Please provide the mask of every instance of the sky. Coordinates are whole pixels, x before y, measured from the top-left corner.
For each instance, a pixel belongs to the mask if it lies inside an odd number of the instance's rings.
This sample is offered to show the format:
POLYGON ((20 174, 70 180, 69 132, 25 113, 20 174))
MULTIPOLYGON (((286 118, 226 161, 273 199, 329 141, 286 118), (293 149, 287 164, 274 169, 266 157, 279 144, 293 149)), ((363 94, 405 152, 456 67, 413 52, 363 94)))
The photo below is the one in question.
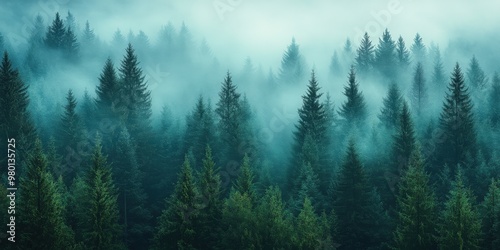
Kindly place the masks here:
POLYGON ((142 29, 155 43, 157 32, 170 21, 178 28, 184 21, 199 42, 204 37, 220 60, 229 64, 242 64, 245 57, 250 56, 265 68, 279 64, 283 52, 294 36, 308 58, 310 65, 322 65, 329 60, 335 49, 341 48, 348 36, 357 45, 363 32, 367 31, 373 40, 377 40, 385 28, 389 29, 394 37, 401 35, 409 45, 416 32, 420 33, 425 43, 434 42, 443 46, 455 39, 468 39, 472 37, 491 38, 500 43, 498 32, 500 1, 490 0, 437 1, 425 0, 421 1, 407 0, 376 0, 372 1, 350 0, 316 0, 306 1, 292 0, 288 1, 242 0, 197 0, 185 1, 161 0, 139 1, 132 0, 88 1, 62 0, 26 0, 15 3, 2 3, 0 10, 0 22, 12 24, 7 26, 15 28, 9 38, 15 43, 20 41, 17 30, 28 30, 29 19, 40 13, 47 20, 52 20, 55 10, 64 13, 70 10, 82 26, 87 19, 101 38, 109 41, 118 27, 125 35, 130 30, 137 32, 142 29), (16 18, 22 20, 14 22, 12 18, 16 18), (237 49, 228 51, 228 47, 237 49))

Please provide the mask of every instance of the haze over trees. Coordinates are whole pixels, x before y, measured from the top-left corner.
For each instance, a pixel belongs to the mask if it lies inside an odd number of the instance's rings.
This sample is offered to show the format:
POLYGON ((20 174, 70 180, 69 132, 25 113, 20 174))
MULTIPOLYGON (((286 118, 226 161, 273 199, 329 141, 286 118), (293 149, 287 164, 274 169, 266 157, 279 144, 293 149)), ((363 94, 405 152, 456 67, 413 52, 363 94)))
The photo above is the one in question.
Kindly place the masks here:
MULTIPOLYGON (((359 41, 347 39, 343 44, 331 44, 325 65, 308 65, 307 43, 294 38, 278 52, 277 64, 265 69, 252 55, 241 59, 242 65, 238 69, 219 58, 207 39, 200 39, 185 22, 178 26, 168 22, 156 36, 142 31, 112 31, 108 42, 100 37, 93 20, 82 20, 68 11, 66 17, 54 12, 50 21, 38 16, 21 50, 12 49, 0 33, 0 48, 3 54, 0 69, 0 139, 16 138, 17 224, 16 244, 24 249, 498 249, 500 242, 500 77, 480 55, 427 42, 418 32, 410 43, 386 29, 376 37, 365 32, 359 41)), ((7 187, 5 181, 0 184, 0 205, 8 208, 7 187)), ((0 249, 16 249, 9 241, 1 239, 0 249)), ((10 218, 2 212, 0 221, 7 225, 10 218)), ((1 180, 8 180, 7 171, 1 171, 1 180)), ((0 156, 0 162, 6 167, 7 159, 0 156)))

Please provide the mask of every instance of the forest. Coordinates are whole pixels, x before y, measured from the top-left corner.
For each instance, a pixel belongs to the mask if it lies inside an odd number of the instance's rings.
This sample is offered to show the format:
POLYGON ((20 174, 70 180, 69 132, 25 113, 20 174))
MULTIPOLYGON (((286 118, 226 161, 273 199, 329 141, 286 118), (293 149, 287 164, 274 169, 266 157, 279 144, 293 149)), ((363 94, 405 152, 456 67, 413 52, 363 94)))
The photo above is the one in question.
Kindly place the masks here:
POLYGON ((331 44, 330 64, 320 66, 302 52, 301 41, 290 35, 288 46, 283 48, 280 63, 267 69, 249 57, 241 59, 242 67, 226 64, 211 48, 207 39, 200 38, 184 23, 178 26, 169 23, 162 27, 155 42, 143 31, 115 31, 110 41, 103 40, 94 30, 91 20, 79 20, 71 11, 52 13, 50 20, 34 15, 25 44, 16 46, 0 32, 0 146, 1 150, 0 221, 4 225, 0 235, 0 249, 454 249, 500 249, 500 78, 498 65, 485 65, 475 53, 455 44, 442 53, 439 44, 428 42, 415 30, 413 39, 407 41, 387 29, 373 38, 366 32, 359 41, 346 39, 344 44, 331 44))

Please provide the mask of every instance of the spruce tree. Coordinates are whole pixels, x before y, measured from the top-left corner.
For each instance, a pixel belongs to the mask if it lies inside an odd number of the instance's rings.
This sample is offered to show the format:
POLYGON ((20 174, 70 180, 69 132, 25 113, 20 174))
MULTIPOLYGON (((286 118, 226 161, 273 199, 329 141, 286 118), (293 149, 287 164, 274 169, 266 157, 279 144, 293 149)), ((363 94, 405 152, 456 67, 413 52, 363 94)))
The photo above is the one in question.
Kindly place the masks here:
POLYGON ((492 84, 489 96, 489 119, 493 127, 498 127, 500 124, 500 102, 497 101, 500 100, 500 77, 499 75, 496 71, 492 80, 492 84))
POLYGON ((254 183, 254 173, 251 167, 250 160, 247 154, 243 158, 243 160, 242 164, 240 167, 238 177, 235 183, 235 190, 242 194, 246 194, 252 201, 252 202, 256 202, 256 197, 254 183))
POLYGON ((299 50, 299 45, 296 43, 295 38, 292 38, 292 42, 287 48, 282 58, 281 62, 281 66, 279 74, 279 79, 281 83, 286 84, 296 84, 300 82, 305 76, 304 68, 304 64, 302 56, 299 50))
POLYGON ((451 190, 448 199, 445 204, 445 209, 442 214, 439 237, 439 244, 441 249, 481 249, 481 220, 473 204, 474 200, 469 189, 464 186, 461 170, 458 170, 451 190))
POLYGON ((500 249, 500 181, 493 179, 490 184, 489 189, 482 204, 480 208, 484 237, 483 245, 484 249, 500 249))
POLYGON ((21 249, 68 249, 73 245, 72 233, 64 223, 63 205, 60 194, 57 192, 56 185, 52 176, 47 168, 47 159, 42 150, 41 140, 36 139, 33 152, 30 154, 26 163, 26 172, 22 177, 20 183, 20 190, 22 190, 20 196, 18 212, 19 222, 19 244, 21 249))
POLYGON ((477 59, 475 55, 474 55, 471 60, 469 64, 469 68, 467 70, 467 83, 470 87, 473 92, 479 91, 484 89, 486 87, 488 80, 477 59))
POLYGON ((105 119, 110 119, 113 121, 117 121, 122 111, 119 105, 120 99, 119 93, 120 87, 114 65, 109 57, 106 61, 101 74, 99 78, 99 84, 96 89, 96 95, 97 93, 96 102, 97 109, 99 112, 99 116, 100 120, 105 119))
POLYGON ((61 49, 64 47, 66 40, 66 28, 63 23, 62 19, 60 17, 59 13, 57 12, 54 20, 53 21, 46 34, 45 43, 48 48, 57 49, 61 49))
POLYGON ((166 203, 166 207, 158 219, 158 225, 154 239, 154 244, 156 249, 192 249, 196 247, 196 238, 197 234, 200 229, 196 228, 196 224, 199 219, 199 203, 197 199, 198 195, 198 190, 192 172, 189 160, 186 156, 178 178, 174 193, 170 196, 166 203))
POLYGON ((205 156, 203 160, 203 167, 200 175, 199 188, 203 203, 202 204, 200 212, 200 222, 199 231, 200 231, 198 240, 200 243, 200 249, 212 249, 216 247, 218 243, 218 236, 222 233, 220 225, 222 217, 222 200, 221 196, 222 192, 221 187, 221 180, 218 168, 212 158, 212 153, 211 149, 207 144, 205 152, 205 156))
POLYGON ((319 190, 319 182, 318 175, 314 173, 310 163, 308 162, 304 162, 300 170, 300 173, 296 181, 295 186, 295 190, 292 194, 292 200, 289 202, 291 210, 295 215, 299 213, 302 207, 305 196, 311 201, 315 211, 319 211, 323 206, 323 197, 319 190))
POLYGON ((394 136, 393 153, 392 157, 393 167, 391 171, 397 180, 407 167, 412 153, 415 149, 416 137, 410 111, 406 102, 404 100, 403 103, 402 109, 398 116, 398 120, 399 126, 398 126, 396 135, 394 136))
POLYGON ((400 36, 398 39, 396 46, 396 55, 398 66, 402 69, 407 69, 410 64, 410 53, 406 47, 405 43, 402 37, 400 36))
POLYGON ((434 52, 433 65, 434 63, 432 74, 432 82, 435 87, 440 90, 440 89, 444 89, 445 83, 445 77, 441 55, 439 47, 436 47, 436 48, 434 52))
POLYGON ((411 103, 413 108, 416 112, 416 116, 420 116, 425 109, 426 111, 425 105, 426 107, 427 100, 428 98, 427 93, 426 80, 424 76, 424 73, 422 63, 418 62, 414 73, 412 88, 411 97, 411 103))
POLYGON ((366 249, 370 247, 377 247, 384 241, 387 233, 386 223, 387 218, 381 207, 380 201, 377 194, 369 187, 368 178, 358 154, 354 142, 350 139, 345 158, 340 170, 337 182, 335 184, 333 195, 333 203, 335 212, 338 217, 339 235, 339 242, 345 249, 366 249))
MULTIPOLYGON (((20 77, 19 71, 13 68, 7 52, 5 52, 0 67, 0 137, 1 141, 5 142, 10 138, 14 138, 19 145, 23 145, 22 147, 17 149, 17 153, 16 163, 20 165, 23 161, 22 154, 27 153, 31 149, 32 143, 35 139, 36 135, 36 131, 31 118, 28 108, 29 103, 28 88, 20 77)), ((0 163, 5 167, 7 164, 5 156, 0 158, 0 163)), ((7 153, 7 143, 2 143, 0 149, 7 153)))
POLYGON ((120 222, 123 226, 125 242, 130 249, 141 249, 146 248, 148 243, 147 239, 152 230, 149 224, 151 219, 151 215, 146 203, 147 197, 142 186, 143 176, 143 172, 139 169, 139 165, 137 161, 136 152, 134 148, 129 134, 124 126, 120 132, 117 144, 113 149, 112 166, 112 170, 114 181, 118 190, 118 198, 117 202, 120 213, 120 222))
POLYGON ((425 65, 426 57, 426 48, 424 44, 421 36, 417 33, 414 38, 413 43, 411 47, 411 50, 413 58, 413 62, 414 62, 416 66, 419 62, 425 65))
POLYGON ((305 161, 311 164, 315 174, 321 176, 320 183, 320 192, 325 193, 328 187, 328 153, 326 148, 330 141, 328 127, 329 122, 325 108, 320 99, 323 94, 319 92, 320 88, 316 79, 314 71, 313 70, 306 94, 302 97, 303 101, 302 107, 298 110, 299 114, 299 120, 294 133, 294 143, 292 148, 294 157, 291 167, 288 173, 288 184, 290 188, 294 188, 294 184, 297 180, 301 166, 305 161), (308 142, 306 143, 308 135, 310 137, 308 142), (312 157, 313 153, 316 156, 312 157))
POLYGON ((469 94, 468 89, 465 85, 464 78, 460 67, 457 63, 452 74, 451 80, 448 87, 448 90, 439 121, 440 128, 443 136, 437 145, 437 151, 440 161, 438 165, 442 165, 447 164, 451 169, 453 175, 458 164, 465 165, 468 157, 475 159, 477 153, 476 142, 476 132, 474 126, 474 120, 472 111, 473 105, 469 94))
POLYGON ((379 39, 379 43, 375 51, 374 63, 376 68, 386 77, 393 78, 394 76, 396 61, 396 52, 395 54, 396 45, 391 36, 388 30, 386 29, 383 34, 381 39, 379 39))
POLYGON ((402 176, 397 197, 397 216, 396 229, 394 233, 393 249, 436 249, 437 245, 436 239, 437 233, 437 227, 436 222, 438 217, 436 206, 436 199, 429 183, 429 178, 424 169, 424 165, 422 157, 418 146, 413 152, 407 169, 402 176))
POLYGON ((235 85, 233 84, 231 75, 228 72, 223 82, 219 95, 219 100, 216 105, 215 113, 217 114, 218 122, 218 133, 222 144, 221 155, 226 156, 220 160, 223 166, 230 164, 235 164, 239 165, 239 163, 243 157, 244 153, 239 150, 242 142, 243 142, 243 130, 240 93, 238 93, 235 85))
POLYGON ((332 57, 331 57, 329 69, 330 76, 331 76, 335 77, 340 75, 342 72, 343 71, 337 51, 335 51, 332 57))
POLYGON ((372 68, 374 61, 374 46, 373 46, 369 36, 366 32, 365 33, 361 41, 361 45, 360 46, 357 50, 357 54, 355 59, 356 63, 356 67, 360 72, 361 73, 366 73, 372 68))
POLYGON ((297 249, 318 249, 321 242, 321 238, 324 233, 317 229, 321 228, 319 219, 315 212, 310 200, 305 196, 303 203, 302 208, 296 220, 296 233, 297 233, 295 245, 296 245, 297 249))
POLYGON ((398 127, 399 123, 399 116, 403 102, 403 98, 402 97, 399 89, 397 85, 393 82, 390 86, 388 90, 387 96, 383 100, 383 106, 378 117, 384 127, 390 131, 394 131, 398 127))
POLYGON ((141 69, 134 49, 131 44, 128 44, 124 58, 122 59, 119 71, 119 81, 120 97, 118 105, 118 109, 124 112, 122 119, 123 118, 128 129, 133 138, 138 139, 145 136, 143 133, 149 129, 151 112, 151 93, 148 89, 147 83, 141 69))
POLYGON ((82 222, 84 230, 83 234, 86 248, 91 249, 120 249, 124 248, 121 238, 121 234, 122 228, 119 224, 119 211, 117 201, 117 190, 113 182, 111 169, 107 162, 106 157, 102 154, 100 140, 98 137, 96 145, 91 157, 90 166, 86 174, 85 180, 85 194, 83 202, 85 214, 84 221, 82 222))
POLYGON ((74 61, 78 59, 79 53, 79 44, 72 28, 68 26, 63 37, 64 41, 62 48, 64 50, 66 58, 72 61, 74 61))
POLYGON ((285 207, 285 205, 282 200, 281 192, 278 187, 269 187, 265 192, 265 193, 256 209, 260 239, 262 242, 262 249, 290 249, 292 245, 291 238, 293 234, 293 222, 291 216, 285 207))
POLYGON ((363 94, 359 89, 358 84, 356 80, 356 74, 352 66, 348 78, 348 84, 344 88, 344 94, 348 99, 342 104, 338 113, 343 120, 345 124, 345 128, 351 128, 354 126, 360 128, 364 123, 367 117, 367 112, 366 105, 363 94))

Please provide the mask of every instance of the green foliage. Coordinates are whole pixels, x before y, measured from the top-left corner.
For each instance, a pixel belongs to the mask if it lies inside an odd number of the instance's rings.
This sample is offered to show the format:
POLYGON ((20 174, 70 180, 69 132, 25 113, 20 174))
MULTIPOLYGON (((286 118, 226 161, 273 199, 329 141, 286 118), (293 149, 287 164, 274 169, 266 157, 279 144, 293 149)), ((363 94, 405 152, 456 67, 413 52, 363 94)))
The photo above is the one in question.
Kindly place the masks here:
POLYGON ((85 196, 82 202, 84 207, 85 215, 83 223, 84 230, 83 235, 86 248, 91 249, 120 249, 124 247, 121 241, 121 235, 122 229, 118 222, 119 218, 119 212, 117 204, 117 191, 113 182, 111 170, 107 162, 106 158, 101 151, 100 139, 97 139, 96 145, 93 153, 91 159, 90 167, 87 172, 85 180, 85 196))
POLYGON ((356 63, 356 67, 360 72, 361 73, 365 73, 369 71, 373 67, 374 59, 374 47, 367 32, 366 31, 361 41, 360 47, 357 50, 357 54, 355 59, 356 63))
POLYGON ((441 160, 438 165, 448 164, 454 174, 458 164, 467 166, 467 157, 476 158, 477 153, 476 134, 472 109, 473 105, 467 88, 465 85, 463 75, 460 67, 457 63, 452 74, 451 81, 449 85, 448 90, 439 121, 440 128, 442 132, 442 137, 438 143, 437 148, 438 156, 441 160))
POLYGON ((414 38, 413 43, 411 47, 412 57, 413 55, 413 61, 415 65, 419 63, 421 63, 425 65, 426 55, 426 48, 424 44, 421 36, 417 33, 414 38))
POLYGON ((314 213, 314 209, 312 205, 310 200, 305 196, 302 208, 296 220, 296 234, 295 243, 298 249, 317 249, 321 243, 321 239, 323 232, 320 230, 321 226, 318 216, 314 213))
POLYGON ((500 249, 500 181, 493 179, 490 184, 489 189, 481 206, 479 211, 480 211, 482 219, 482 225, 484 236, 484 249, 500 249))
POLYGON ((36 139, 35 146, 33 153, 29 157, 26 164, 26 173, 21 180, 19 189, 22 190, 18 206, 19 229, 20 235, 19 245, 23 249, 67 249, 73 245, 73 236, 71 231, 66 225, 64 221, 64 208, 60 194, 58 193, 57 186, 47 168, 47 160, 42 151, 42 146, 40 140, 36 139))
POLYGON ((282 58, 281 62, 281 66, 279 75, 279 79, 282 83, 287 84, 294 84, 298 83, 305 77, 304 68, 304 64, 302 56, 299 50, 299 45, 296 43, 295 38, 292 38, 292 42, 287 48, 282 58))
POLYGON ((156 249, 194 249, 198 243, 196 242, 197 230, 196 226, 199 219, 199 211, 200 207, 197 198, 199 192, 196 186, 189 160, 186 155, 183 165, 179 174, 177 183, 174 192, 166 203, 167 207, 163 211, 161 215, 158 219, 158 225, 154 239, 154 244, 156 249))
POLYGON ((481 221, 478 213, 473 205, 474 199, 469 189, 464 186, 461 170, 459 169, 456 174, 456 178, 453 184, 452 190, 450 191, 448 199, 445 204, 445 209, 442 214, 439 237, 439 244, 441 249, 480 249, 481 245, 481 221))
POLYGON ((402 97, 399 89, 397 85, 393 82, 390 86, 387 95, 383 100, 383 106, 378 117, 384 127, 390 131, 394 131, 398 127, 399 123, 399 116, 403 102, 403 98, 402 97))
POLYGON ((410 53, 406 47, 405 43, 402 37, 400 36, 398 39, 396 46, 396 54, 397 62, 398 66, 404 70, 405 69, 410 65, 410 53))
POLYGON ((418 62, 414 73, 412 88, 411 97, 411 103, 413 108, 416 112, 416 113, 419 117, 425 109, 426 111, 427 97, 427 86, 426 88, 424 73, 422 63, 418 62))
POLYGON ((365 121, 367 117, 367 109, 363 94, 359 89, 358 84, 356 80, 356 74, 353 67, 351 67, 348 83, 344 88, 343 94, 348 98, 341 106, 339 112, 340 117, 343 118, 345 125, 346 129, 350 128, 355 127, 361 128, 365 121))
POLYGON ((489 96, 489 118, 491 122, 494 127, 498 127, 500 124, 500 102, 497 101, 500 100, 500 77, 499 75, 496 71, 492 80, 492 84, 489 96))
POLYGON ((391 172, 396 176, 400 176, 406 168, 411 155, 415 148, 416 138, 414 130, 414 126, 412 120, 410 111, 406 102, 403 101, 402 109, 399 114, 399 118, 398 120, 399 124, 396 135, 394 137, 393 156, 392 156, 394 167, 391 172))
POLYGON ((380 40, 379 38, 379 44, 375 51, 374 64, 379 71, 386 77, 393 78, 395 69, 396 61, 396 52, 395 54, 396 45, 387 29, 386 28, 380 40))
POLYGON ((397 197, 397 220, 393 246, 394 249, 436 249, 437 245, 435 240, 437 235, 437 227, 436 222, 438 217, 437 213, 435 196, 429 184, 429 178, 424 169, 424 165, 422 157, 418 146, 413 152, 409 162, 409 166, 402 176, 397 197))
POLYGON ((241 166, 240 165, 240 170, 235 185, 235 190, 241 193, 242 194, 246 194, 254 203, 256 200, 254 182, 254 171, 252 170, 249 157, 246 154, 243 159, 243 162, 241 166))

